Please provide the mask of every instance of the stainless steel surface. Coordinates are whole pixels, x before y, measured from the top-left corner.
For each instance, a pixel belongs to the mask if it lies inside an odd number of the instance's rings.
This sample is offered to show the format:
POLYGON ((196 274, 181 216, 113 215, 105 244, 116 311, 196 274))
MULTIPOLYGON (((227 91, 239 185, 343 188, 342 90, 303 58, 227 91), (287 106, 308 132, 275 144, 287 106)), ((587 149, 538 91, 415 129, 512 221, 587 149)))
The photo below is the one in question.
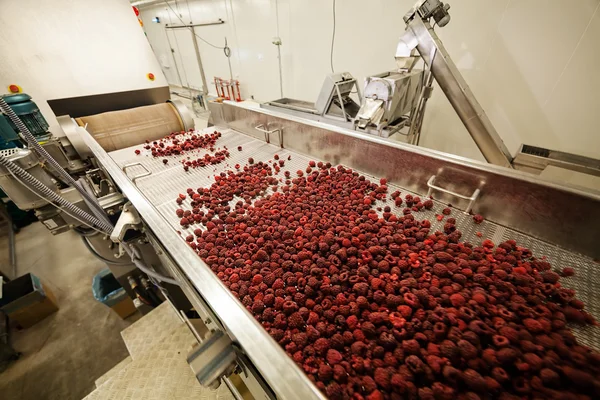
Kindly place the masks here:
POLYGON ((409 72, 403 71, 392 71, 370 76, 366 78, 363 92, 363 100, 361 108, 355 118, 355 122, 359 128, 363 128, 369 125, 373 125, 380 131, 385 127, 395 122, 405 115, 410 114, 415 107, 421 87, 423 83, 423 71, 419 70, 414 70, 409 72), (378 107, 374 107, 373 101, 381 102, 378 107))
MULTIPOLYGON (((139 212, 147 227, 168 251, 179 267, 215 314, 219 317, 229 336, 243 348, 245 354, 261 374, 278 397, 288 399, 325 398, 272 338, 268 336, 262 327, 231 293, 208 267, 182 239, 175 229, 168 229, 169 222, 158 208, 172 217, 175 204, 172 200, 161 207, 155 207, 148 198, 160 194, 153 190, 144 193, 130 181, 112 157, 82 128, 78 128, 84 140, 99 162, 139 212)), ((182 176, 180 168, 166 168, 163 173, 140 179, 139 186, 151 178, 180 190, 182 186, 194 185, 189 178, 206 179, 206 172, 211 168, 194 170, 188 176, 182 176), (172 182, 169 178, 176 178, 172 182)), ((150 170, 161 167, 149 159, 148 166, 150 170)), ((246 142, 251 142, 251 138, 246 138, 246 142)))
POLYGON ((130 203, 127 203, 123 208, 123 210, 118 219, 115 225, 113 230, 110 235, 110 239, 115 243, 118 243, 124 240, 125 235, 127 231, 131 229, 138 230, 142 230, 142 222, 140 216, 130 203))
POLYGON ((431 70, 433 75, 487 161, 493 164, 507 167, 511 166, 512 157, 505 145, 482 108, 479 104, 462 76, 428 21, 422 19, 417 14, 407 22, 407 29, 400 41, 396 57, 405 55, 410 46, 415 45, 426 64, 431 64, 431 70), (432 62, 431 57, 433 48, 437 50, 432 62))
MULTIPOLYGON (((427 180, 434 174, 439 186, 458 193, 469 193, 482 182, 481 194, 473 211, 494 222, 573 251, 595 258, 600 258, 600 248, 597 244, 597 239, 600 235, 600 192, 556 183, 545 178, 436 151, 367 135, 362 135, 350 130, 292 116, 288 114, 260 108, 249 109, 239 105, 227 103, 215 115, 221 116, 223 120, 214 122, 255 137, 259 137, 254 127, 261 123, 273 123, 284 128, 284 142, 287 149, 337 164, 341 163, 374 176, 385 176, 389 181, 414 192, 427 193, 427 180)), ((464 209, 467 201, 442 193, 438 199, 464 209)))
POLYGON ((464 211, 468 215, 472 209, 474 203, 477 199, 480 193, 480 188, 475 189, 473 193, 469 196, 460 194, 443 188, 435 185, 435 180, 436 176, 434 175, 427 181, 428 191, 426 197, 431 198, 434 191, 442 192, 453 196, 459 198, 464 199, 469 201, 464 211))
MULTIPOLYGON (((210 184, 212 175, 229 168, 227 164, 244 163, 250 155, 257 161, 268 161, 276 153, 283 157, 293 156, 286 168, 293 170, 302 168, 310 157, 347 165, 371 176, 387 176, 391 190, 398 188, 418 194, 426 193, 428 177, 435 175, 440 179, 439 186, 460 193, 465 193, 485 181, 477 208, 488 220, 480 225, 475 225, 469 215, 453 212, 464 239, 478 244, 487 237, 498 243, 503 239, 518 238, 520 244, 533 249, 536 256, 552 256, 554 267, 574 266, 578 272, 573 283, 593 315, 599 315, 600 307, 595 298, 593 280, 578 277, 592 275, 596 265, 591 258, 576 254, 518 232, 514 227, 524 227, 543 238, 592 256, 599 255, 595 240, 598 234, 597 219, 600 215, 600 196, 569 187, 562 187, 527 174, 407 145, 390 142, 313 122, 299 122, 288 115, 275 116, 264 110, 251 110, 225 103, 220 114, 230 126, 247 135, 217 126, 223 135, 218 144, 233 148, 242 145, 244 152, 233 152, 227 163, 184 172, 178 163, 163 164, 160 160, 145 155, 143 162, 153 174, 137 181, 135 186, 125 177, 120 168, 136 157, 132 148, 117 151, 107 155, 87 134, 86 139, 99 161, 134 205, 148 226, 220 321, 233 340, 238 342, 256 368, 280 398, 306 398, 323 397, 296 366, 187 245, 182 238, 188 231, 180 227, 174 213, 177 206, 173 199, 186 187, 204 187, 210 184), (284 150, 260 141, 265 136, 254 128, 261 124, 273 124, 284 128, 284 150), (504 219, 510 222, 511 229, 490 221, 504 219), (558 211, 567 206, 574 211, 569 215, 558 211)), ((435 215, 453 196, 442 194, 433 211, 418 213, 416 217, 431 220, 433 230, 442 229, 443 223, 435 220, 435 215)), ((582 342, 597 346, 600 341, 596 328, 590 331, 576 331, 582 342)), ((396 213, 402 211, 392 206, 396 213)))
POLYGON ((233 344, 228 336, 221 331, 215 331, 211 333, 188 354, 187 361, 199 382, 203 386, 215 389, 219 387, 221 382, 221 377, 230 375, 233 371, 235 367, 236 356, 233 344))
MULTIPOLYGON (((38 208, 48 204, 48 202, 35 194, 27 188, 6 169, 0 165, 0 187, 15 204, 20 210, 28 210, 38 208)), ((38 158, 30 149, 14 149, 0 150, 0 154, 26 171, 53 191, 58 193, 58 189, 47 172, 41 166, 38 158)))
MULTIPOLYGON (((490 239, 496 243, 515 238, 521 246, 531 248, 536 257, 548 257, 557 270, 572 265, 577 271, 576 276, 565 281, 567 285, 577 290, 579 298, 586 303, 587 308, 594 316, 600 316, 600 299, 595 295, 600 280, 595 277, 596 264, 591 257, 581 255, 521 233, 511 227, 502 226, 487 219, 482 224, 475 224, 471 216, 453 209, 451 216, 457 219, 457 226, 463 234, 462 239, 478 245, 485 239, 490 239)), ((284 141, 296 143, 291 137, 299 137, 311 150, 312 156, 303 156, 287 148, 283 150, 275 146, 264 143, 255 130, 250 131, 257 139, 226 129, 216 128, 223 133, 222 144, 232 148, 243 144, 244 152, 232 154, 229 164, 242 163, 250 156, 257 161, 268 161, 276 154, 285 159, 291 154, 292 161, 286 161, 286 168, 293 171, 304 168, 310 159, 338 162, 334 159, 322 157, 325 152, 338 151, 342 142, 351 138, 322 137, 319 141, 309 127, 305 125, 303 131, 291 131, 286 127, 284 141)), ((148 168, 157 172, 153 175, 138 181, 138 188, 161 213, 174 230, 181 230, 180 243, 191 230, 181 228, 173 211, 178 207, 173 200, 184 187, 201 187, 210 184, 211 176, 227 169, 227 165, 206 168, 202 171, 195 170, 191 173, 185 173, 178 167, 165 167, 162 163, 149 160, 148 168)), ((403 154, 398 152, 386 152, 384 147, 372 148, 373 142, 383 142, 378 139, 361 137, 362 145, 353 146, 354 155, 343 159, 343 164, 356 168, 357 163, 367 166, 384 162, 400 162, 403 154)), ((541 183, 527 182, 523 173, 484 164, 479 164, 487 170, 504 171, 508 176, 503 178, 513 180, 512 184, 503 183, 500 176, 489 175, 481 189, 481 200, 485 199, 491 181, 501 184, 500 190, 510 190, 511 186, 535 193, 540 189, 541 183)), ((432 222, 432 231, 443 230, 444 221, 438 221, 434 216, 447 206, 447 201, 436 197, 434 210, 415 213, 415 218, 428 219, 432 222)), ((600 349, 600 330, 594 326, 581 329, 576 327, 575 332, 581 343, 600 349)), ((390 191, 401 190, 403 195, 407 193, 424 196, 425 190, 407 190, 405 186, 398 186, 396 180, 389 179, 388 184, 390 191)), ((509 191, 499 207, 510 212, 519 213, 520 205, 506 202, 516 194, 509 191)), ((126 163, 132 156, 132 149, 125 149, 111 154, 118 163, 126 163)), ((481 172, 482 170, 455 170, 455 177, 462 177, 461 183, 465 184, 465 172, 481 172)), ((482 181, 474 179, 469 187, 463 186, 459 193, 466 193, 482 181)), ((578 203, 577 198, 583 195, 574 190, 570 194, 572 204, 578 203)), ((552 220, 546 221, 536 214, 535 223, 543 225, 547 223, 557 224, 552 220)), ((585 229, 593 229, 592 238, 598 231, 595 221, 589 222, 585 229)), ((402 207, 397 208, 391 200, 387 203, 395 213, 402 213, 402 207)), ((548 185, 543 190, 549 190, 549 196, 561 196, 548 185)), ((375 179, 380 176, 390 177, 389 173, 371 174, 361 170, 375 179)), ((596 208, 588 211, 597 213, 600 198, 596 196, 596 208)), ((581 238, 582 231, 576 231, 577 240, 581 238)), ((449 164, 440 169, 450 172, 449 164)), ((407 145, 397 147, 414 148, 407 145)), ((447 185, 443 181, 441 189, 447 185)), ((240 345, 245 349, 244 344, 241 340, 240 345)), ((269 381, 267 374, 262 376, 269 381)), ((260 370, 262 365, 255 364, 260 370)), ((209 299, 200 291, 204 298, 209 299)))
POLYGON ((553 166, 574 171, 596 176, 600 176, 600 160, 590 158, 570 153, 547 149, 535 146, 526 145, 522 145, 519 151, 513 161, 513 167, 533 173, 541 173, 547 166, 553 166))
POLYGON ((310 102, 299 100, 287 98, 283 98, 266 103, 266 104, 274 107, 278 107, 314 114, 319 114, 315 107, 315 104, 310 102))
MULTIPOLYGON (((175 108, 183 125, 183 130, 187 131, 195 127, 195 123, 191 112, 188 107, 186 107, 180 100, 172 99, 167 102, 175 108)), ((166 132, 169 133, 171 132, 166 132)))
POLYGON ((127 168, 136 167, 134 166, 139 166, 146 172, 142 172, 134 176, 130 176, 130 178, 134 184, 136 180, 143 177, 148 176, 152 174, 152 171, 150 171, 140 162, 134 162, 123 166, 122 169, 125 174, 127 169, 127 168))
POLYGON ((68 115, 57 116, 57 120, 61 129, 62 129, 66 136, 68 140, 77 153, 81 158, 89 158, 92 154, 84 143, 80 136, 76 133, 77 123, 68 115))
MULTIPOLYGON (((348 121, 318 114, 318 112, 307 112, 300 109, 297 104, 301 103, 314 104, 297 100, 289 99, 281 99, 274 101, 260 104, 260 108, 272 113, 281 115, 283 113, 288 114, 291 118, 314 121, 318 122, 331 127, 337 127, 349 130, 355 130, 355 126, 354 121, 348 121), (277 103, 283 100, 289 100, 289 104, 294 104, 290 107, 286 106, 282 106, 282 103, 277 103)), ((405 121, 400 121, 402 123, 386 127, 380 133, 376 128, 369 126, 359 131, 362 134, 368 134, 388 138, 404 126, 405 121)), ((218 114, 221 110, 213 103, 209 103, 209 108, 211 108, 213 119, 218 121, 223 119, 218 114)), ((400 136, 398 140, 405 141, 404 136, 400 136)))
POLYGON ((269 127, 262 124, 259 125, 254 128, 259 131, 264 133, 265 137, 265 141, 266 143, 270 143, 270 135, 277 132, 279 133, 278 138, 279 136, 279 143, 281 148, 283 148, 284 147, 283 142, 283 132, 282 128, 279 128, 269 129, 269 127))
POLYGON ((207 97, 209 93, 208 89, 205 73, 197 40, 195 28, 193 25, 190 30, 191 32, 195 53, 198 65, 199 71, 202 81, 202 88, 203 98, 205 102, 207 97))

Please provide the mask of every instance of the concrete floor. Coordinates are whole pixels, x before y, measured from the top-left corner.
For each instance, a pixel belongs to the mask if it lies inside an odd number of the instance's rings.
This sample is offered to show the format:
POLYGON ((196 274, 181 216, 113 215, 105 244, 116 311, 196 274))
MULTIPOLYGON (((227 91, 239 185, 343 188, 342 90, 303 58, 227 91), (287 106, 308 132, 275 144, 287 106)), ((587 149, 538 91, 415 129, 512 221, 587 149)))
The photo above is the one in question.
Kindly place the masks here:
MULTIPOLYGON (((16 235, 18 275, 31 272, 38 276, 57 296, 59 311, 32 327, 21 331, 12 330, 13 347, 23 355, 0 375, 0 399, 81 399, 95 388, 94 381, 126 357, 128 352, 121 337, 120 332, 141 316, 137 313, 123 321, 110 309, 94 299, 91 289, 92 277, 106 266, 89 253, 77 235, 70 231, 54 237, 40 222, 24 228, 16 235)), ((8 243, 6 237, 0 237, 0 268, 9 275, 8 262, 8 243)))

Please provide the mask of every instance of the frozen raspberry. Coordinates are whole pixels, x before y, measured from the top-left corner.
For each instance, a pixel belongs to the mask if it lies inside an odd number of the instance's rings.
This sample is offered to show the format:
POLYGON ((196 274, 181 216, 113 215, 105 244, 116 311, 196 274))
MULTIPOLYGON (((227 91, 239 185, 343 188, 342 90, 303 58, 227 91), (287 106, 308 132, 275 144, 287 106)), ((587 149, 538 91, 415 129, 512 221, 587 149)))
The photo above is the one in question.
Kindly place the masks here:
POLYGON ((552 271, 546 271, 542 273, 542 276, 544 280, 544 282, 553 283, 551 284, 557 283, 560 277, 558 274, 552 271))
POLYGON ((473 216, 473 219, 476 224, 479 224, 483 222, 484 221, 484 217, 478 214, 477 214, 473 216))
POLYGON ((364 389, 366 393, 370 393, 376 390, 377 389, 377 385, 375 381, 371 377, 367 375, 368 376, 363 376, 362 381, 362 386, 364 389))
POLYGON ((481 392, 485 391, 486 387, 487 387, 485 379, 476 371, 472 369, 466 369, 463 374, 463 379, 464 383, 472 389, 476 391, 481 392))
POLYGON ((569 277, 575 275, 575 272, 573 268, 571 267, 564 267, 561 272, 564 277, 569 277))
POLYGON ((469 342, 465 340, 459 340, 457 344, 459 350, 462 357, 467 360, 471 359, 476 358, 478 354, 478 350, 477 349, 474 345, 469 342))
POLYGON ((410 318, 412 314, 412 308, 408 307, 410 306, 403 305, 401 305, 397 307, 397 311, 406 319, 410 318))
POLYGON ((293 312, 288 318, 288 324, 290 328, 295 328, 299 329, 304 327, 305 323, 302 317, 299 312, 293 312))
POLYGON ((451 209, 448 207, 447 207, 443 209, 442 212, 445 215, 450 215, 451 213, 451 209))
POLYGON ((327 381, 331 379, 333 375, 333 370, 329 365, 325 364, 320 364, 318 372, 318 376, 320 380, 327 381))
POLYGON ((387 390, 390 389, 391 385, 391 375, 389 370, 385 368, 376 368, 374 374, 374 379, 377 385, 382 388, 387 390))
POLYGON ((326 388, 326 393, 328 398, 334 400, 340 400, 344 398, 344 392, 340 385, 336 382, 331 382, 326 388))
POLYGON ((340 383, 344 383, 346 382, 348 378, 348 374, 344 368, 340 364, 336 364, 333 368, 333 379, 340 383))
POLYGON ((465 303, 465 299, 461 294, 455 293, 450 296, 450 300, 453 306, 456 307, 460 307, 464 305, 465 303))
POLYGON ((339 351, 333 349, 329 349, 327 352, 326 358, 327 362, 331 365, 339 364, 342 360, 343 358, 339 351))
POLYGON ((318 338, 314 343, 313 347, 314 347, 316 352, 321 355, 325 355, 330 348, 331 345, 329 340, 325 338, 318 338))

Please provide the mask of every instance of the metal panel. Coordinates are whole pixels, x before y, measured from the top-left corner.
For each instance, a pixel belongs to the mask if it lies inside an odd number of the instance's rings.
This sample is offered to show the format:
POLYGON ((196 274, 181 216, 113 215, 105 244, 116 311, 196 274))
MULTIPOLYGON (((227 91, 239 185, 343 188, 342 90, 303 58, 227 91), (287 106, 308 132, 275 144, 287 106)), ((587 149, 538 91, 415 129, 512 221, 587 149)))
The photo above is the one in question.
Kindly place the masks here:
POLYGON ((170 97, 169 86, 156 87, 158 88, 127 91, 92 95, 58 99, 52 99, 47 101, 55 115, 59 116, 64 115, 69 115, 74 118, 84 116, 97 114, 110 111, 121 110, 166 102, 170 97))

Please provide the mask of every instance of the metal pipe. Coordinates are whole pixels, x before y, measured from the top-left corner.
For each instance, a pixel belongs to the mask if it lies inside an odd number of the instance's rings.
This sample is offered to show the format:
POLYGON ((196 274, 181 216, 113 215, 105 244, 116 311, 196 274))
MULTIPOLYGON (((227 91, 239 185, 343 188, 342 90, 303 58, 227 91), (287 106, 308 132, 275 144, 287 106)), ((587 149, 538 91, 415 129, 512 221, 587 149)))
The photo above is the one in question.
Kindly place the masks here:
POLYGON ((193 25, 190 30, 192 37, 194 48, 199 69, 202 81, 202 90, 203 94, 204 108, 207 109, 207 101, 206 99, 208 95, 208 88, 205 73, 203 66, 199 49, 195 29, 193 25))
POLYGON ((170 41, 170 39, 168 35, 168 32, 165 28, 165 33, 169 47, 172 57, 177 76, 181 87, 185 87, 181 78, 181 77, 177 64, 175 56, 175 52, 170 41))
POLYGON ((416 40, 416 47, 424 61, 429 65, 431 63, 431 72, 471 136, 487 161, 493 164, 511 168, 512 157, 505 145, 482 108, 475 98, 467 84, 429 23, 416 16, 408 23, 406 35, 412 36, 412 38, 404 40, 407 44, 411 39, 416 40), (437 50, 436 55, 431 62, 431 51, 434 46, 437 50))
POLYGON ((203 26, 218 25, 223 24, 226 22, 220 19, 218 21, 212 22, 191 24, 171 25, 166 25, 165 28, 168 29, 189 28, 193 28, 199 26, 203 26))

